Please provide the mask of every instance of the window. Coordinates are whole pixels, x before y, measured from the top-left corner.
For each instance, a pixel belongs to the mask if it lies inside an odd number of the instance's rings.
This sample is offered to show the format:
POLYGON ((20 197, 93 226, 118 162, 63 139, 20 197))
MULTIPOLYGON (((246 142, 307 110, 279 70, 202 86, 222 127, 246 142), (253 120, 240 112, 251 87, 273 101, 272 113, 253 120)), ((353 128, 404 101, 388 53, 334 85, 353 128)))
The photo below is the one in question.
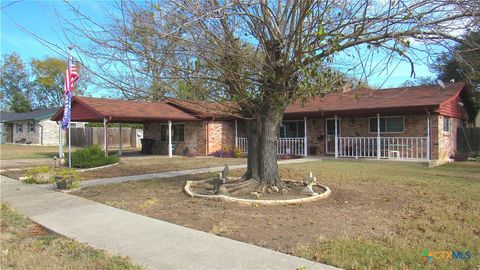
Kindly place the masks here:
POLYGON ((305 136, 304 123, 304 121, 284 121, 281 126, 280 128, 280 132, 279 137, 282 138, 303 137, 305 136))
POLYGON ((449 117, 443 117, 443 132, 446 133, 450 133, 451 129, 451 118, 449 117))
POLYGON ((17 123, 16 126, 16 132, 19 133, 23 133, 23 123, 17 123))
MULTIPOLYGON (((402 116, 393 116, 389 117, 380 117, 380 132, 385 133, 393 133, 404 132, 404 117, 402 116)), ((369 118, 369 132, 372 133, 376 133, 377 131, 377 119, 376 117, 373 117, 369 118)))
POLYGON ((31 123, 28 123, 28 132, 35 132, 35 125, 32 121, 31 123))
MULTIPOLYGON (((184 141, 184 124, 172 124, 172 141, 184 141)), ((161 124, 160 129, 160 140, 163 141, 168 141, 168 125, 166 124, 161 124)))

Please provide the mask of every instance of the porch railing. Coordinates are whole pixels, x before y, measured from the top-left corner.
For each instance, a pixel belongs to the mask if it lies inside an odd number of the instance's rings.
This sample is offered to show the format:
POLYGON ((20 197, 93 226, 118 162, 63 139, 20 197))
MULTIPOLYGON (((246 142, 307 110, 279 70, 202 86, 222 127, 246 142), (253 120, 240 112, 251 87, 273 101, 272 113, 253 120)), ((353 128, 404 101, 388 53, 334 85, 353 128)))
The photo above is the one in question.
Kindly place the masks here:
POLYGON ((240 149, 242 153, 248 153, 248 145, 247 138, 243 137, 238 137, 237 140, 237 144, 236 144, 239 149, 240 149))
POLYGON ((338 137, 338 157, 351 157, 355 158, 360 157, 369 157, 373 158, 378 157, 378 152, 380 158, 399 159, 427 159, 427 137, 380 137, 380 147, 378 147, 378 141, 377 137, 338 137))
MULTIPOLYGON (((294 138, 278 138, 277 143, 277 155, 292 155, 305 156, 305 137, 296 137, 294 138)), ((237 146, 243 154, 248 152, 248 143, 247 138, 241 137, 237 137, 237 146)))

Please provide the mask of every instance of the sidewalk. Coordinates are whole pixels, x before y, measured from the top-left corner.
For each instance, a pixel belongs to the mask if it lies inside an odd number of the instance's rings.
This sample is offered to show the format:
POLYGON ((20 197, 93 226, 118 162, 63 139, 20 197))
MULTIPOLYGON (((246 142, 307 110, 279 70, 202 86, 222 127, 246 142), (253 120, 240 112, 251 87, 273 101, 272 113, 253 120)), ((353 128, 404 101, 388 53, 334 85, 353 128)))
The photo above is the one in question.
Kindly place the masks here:
POLYGON ((149 269, 286 269, 293 270, 304 267, 308 270, 313 269, 338 269, 332 267, 263 248, 198 231, 111 207, 78 197, 32 185, 27 185, 4 176, 0 176, 1 190, 1 201, 6 203, 39 224, 53 231, 81 242, 86 243, 95 248, 106 250, 114 254, 131 257, 132 261, 149 269))
MULTIPOLYGON (((120 183, 130 181, 136 181, 154 179, 182 176, 190 175, 213 172, 221 172, 224 168, 224 166, 220 166, 218 167, 214 167, 193 169, 185 170, 164 172, 147 174, 129 176, 125 176, 109 178, 103 178, 91 180, 81 181, 80 184, 81 187, 85 187, 103 185, 109 184, 120 183)), ((279 165, 284 164, 302 163, 306 162, 319 161, 319 158, 303 158, 299 159, 294 159, 277 161, 279 165)), ((229 169, 242 169, 247 167, 246 163, 241 165, 229 165, 229 169)))

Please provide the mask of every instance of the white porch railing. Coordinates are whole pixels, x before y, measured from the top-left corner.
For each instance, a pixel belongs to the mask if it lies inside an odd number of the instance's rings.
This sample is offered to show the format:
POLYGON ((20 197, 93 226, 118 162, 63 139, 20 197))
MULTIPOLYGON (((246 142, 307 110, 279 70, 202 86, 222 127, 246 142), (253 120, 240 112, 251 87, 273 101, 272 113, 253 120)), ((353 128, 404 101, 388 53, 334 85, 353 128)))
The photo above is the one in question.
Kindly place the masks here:
MULTIPOLYGON (((277 143, 277 155, 294 155, 305 156, 305 137, 297 137, 295 138, 278 138, 277 143)), ((237 146, 243 154, 248 152, 248 145, 247 138, 241 137, 237 137, 237 146)))
POLYGON ((375 157, 394 159, 427 159, 427 137, 380 137, 380 147, 378 147, 378 137, 338 137, 338 157, 351 157, 355 158, 360 157, 366 157, 377 158, 375 157))
POLYGON ((248 145, 247 138, 243 137, 238 137, 236 138, 237 140, 237 146, 241 151, 243 153, 248 153, 248 145))

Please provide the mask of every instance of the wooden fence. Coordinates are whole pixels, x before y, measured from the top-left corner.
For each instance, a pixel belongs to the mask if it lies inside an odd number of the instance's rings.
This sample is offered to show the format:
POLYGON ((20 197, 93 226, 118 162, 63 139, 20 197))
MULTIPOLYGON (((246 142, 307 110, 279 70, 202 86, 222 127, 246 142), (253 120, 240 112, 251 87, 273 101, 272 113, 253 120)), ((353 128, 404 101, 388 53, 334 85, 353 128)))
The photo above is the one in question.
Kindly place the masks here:
MULTIPOLYGON (((76 146, 81 147, 87 146, 95 144, 102 145, 104 144, 104 132, 103 127, 89 127, 85 128, 72 128, 71 131, 72 146, 76 146)), ((140 147, 140 145, 137 145, 137 129, 133 128, 122 128, 122 147, 140 147)), ((120 137, 120 131, 118 127, 113 128, 108 128, 108 141, 109 147, 119 147, 120 137)))
POLYGON ((457 152, 462 153, 468 153, 480 151, 480 127, 476 127, 464 128, 460 127, 457 131, 457 152))

